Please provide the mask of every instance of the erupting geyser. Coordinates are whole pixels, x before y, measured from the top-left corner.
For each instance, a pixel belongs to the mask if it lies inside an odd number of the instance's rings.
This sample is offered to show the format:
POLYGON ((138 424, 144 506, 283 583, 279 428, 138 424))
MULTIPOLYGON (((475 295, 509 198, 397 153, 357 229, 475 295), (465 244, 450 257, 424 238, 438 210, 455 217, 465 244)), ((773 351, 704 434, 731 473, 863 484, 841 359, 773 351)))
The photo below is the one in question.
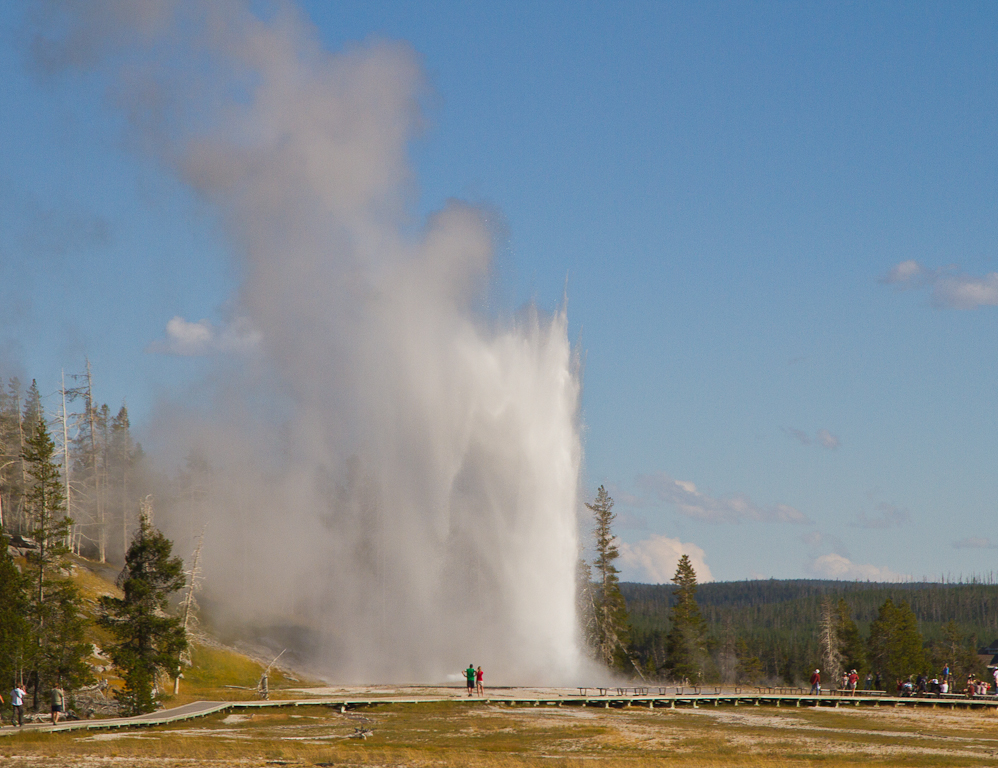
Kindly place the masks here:
POLYGON ((102 67, 118 74, 114 95, 126 108, 135 142, 216 210, 243 280, 232 307, 250 352, 218 362, 210 417, 173 407, 161 425, 178 445, 194 446, 213 464, 210 485, 196 505, 182 498, 157 519, 176 535, 209 522, 204 555, 206 585, 214 604, 246 624, 295 624, 313 631, 312 663, 342 680, 437 680, 473 661, 487 668, 490 682, 569 682, 581 663, 574 603, 580 445, 577 423, 579 383, 563 311, 548 319, 530 311, 503 323, 474 310, 487 286, 493 239, 480 210, 454 202, 416 229, 407 198, 411 182, 406 150, 420 119, 418 96, 425 85, 416 54, 403 43, 369 43, 334 56, 321 48, 307 22, 285 5, 265 21, 240 2, 147 2, 65 5, 58 23, 44 30, 36 50, 49 67, 102 67))

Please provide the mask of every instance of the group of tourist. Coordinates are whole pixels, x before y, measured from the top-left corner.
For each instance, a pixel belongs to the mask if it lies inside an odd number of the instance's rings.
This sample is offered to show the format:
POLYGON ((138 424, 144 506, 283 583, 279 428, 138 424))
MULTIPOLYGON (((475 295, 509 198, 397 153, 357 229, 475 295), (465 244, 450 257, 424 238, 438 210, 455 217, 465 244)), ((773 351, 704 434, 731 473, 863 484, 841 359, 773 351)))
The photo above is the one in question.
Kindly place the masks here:
MULTIPOLYGON (((945 694, 953 692, 952 676, 947 664, 940 676, 929 679, 924 675, 920 675, 915 681, 898 679, 896 683, 896 693, 900 696, 907 696, 929 694, 945 694)), ((988 680, 979 680, 972 674, 968 675, 967 683, 962 692, 969 696, 982 695, 998 695, 998 667, 991 669, 994 680, 993 690, 988 680)), ((859 679, 856 668, 842 674, 839 690, 846 691, 855 696, 859 679)), ((880 674, 868 673, 865 679, 865 690, 882 690, 880 674)), ((810 694, 816 695, 821 693, 821 670, 816 668, 810 678, 810 694)))
MULTIPOLYGON (((20 684, 16 683, 10 693, 12 710, 11 722, 13 727, 23 727, 23 719, 24 699, 27 694, 20 684)), ((52 724, 57 724, 61 716, 66 711, 66 702, 64 689, 57 685, 50 692, 51 707, 50 712, 52 724)), ((4 699, 0 695, 0 705, 4 704, 4 699)), ((2 726, 2 718, 0 718, 0 726, 2 726)))
MULTIPOLYGON (((919 676, 914 684, 909 680, 905 681, 897 680, 897 690, 899 695, 938 694, 957 693, 952 681, 949 666, 947 665, 940 676, 928 680, 925 675, 919 676)), ((968 674, 966 684, 960 693, 970 696, 977 696, 998 695, 998 666, 990 671, 994 681, 993 685, 987 680, 978 680, 974 674, 968 674)))

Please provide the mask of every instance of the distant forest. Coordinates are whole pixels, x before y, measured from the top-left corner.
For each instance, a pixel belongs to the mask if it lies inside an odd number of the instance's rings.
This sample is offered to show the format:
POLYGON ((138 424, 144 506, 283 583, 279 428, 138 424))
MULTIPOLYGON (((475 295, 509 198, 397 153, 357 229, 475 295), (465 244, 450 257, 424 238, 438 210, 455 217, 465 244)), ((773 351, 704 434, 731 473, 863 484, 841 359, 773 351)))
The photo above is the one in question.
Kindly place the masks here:
MULTIPOLYGON (((915 615, 926 648, 939 643, 945 635, 944 625, 957 626, 966 646, 985 646, 998 637, 998 584, 973 581, 969 583, 880 583, 821 580, 759 580, 751 581, 707 583, 699 586, 695 596, 708 629, 708 647, 713 668, 708 676, 717 679, 731 678, 737 663, 735 644, 744 642, 743 650, 760 660, 764 679, 796 685, 806 680, 811 670, 822 665, 819 628, 822 599, 845 600, 860 632, 866 636, 881 607, 888 598, 896 604, 906 601, 915 615)), ((631 625, 631 649, 646 669, 658 668, 665 657, 666 636, 670 628, 670 611, 676 586, 620 583, 631 625)))

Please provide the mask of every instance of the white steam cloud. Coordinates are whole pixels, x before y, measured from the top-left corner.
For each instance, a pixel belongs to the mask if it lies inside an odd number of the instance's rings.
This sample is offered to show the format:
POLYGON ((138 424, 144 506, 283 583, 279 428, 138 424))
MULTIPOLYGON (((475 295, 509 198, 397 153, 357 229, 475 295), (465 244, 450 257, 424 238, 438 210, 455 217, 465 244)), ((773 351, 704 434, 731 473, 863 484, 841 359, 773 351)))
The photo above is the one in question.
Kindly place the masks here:
POLYGON ((196 3, 143 1, 52 5, 35 43, 36 58, 51 72, 75 66, 113 77, 111 93, 130 119, 130 141, 216 207, 246 279, 232 304, 246 325, 231 332, 176 317, 155 351, 192 355, 252 343, 253 364, 219 366, 216 403, 208 417, 173 408, 162 421, 177 443, 196 446, 212 465, 161 521, 184 533, 207 521, 206 582, 216 610, 295 644, 320 670, 343 680, 438 680, 474 660, 496 681, 569 682, 582 665, 574 605, 574 569, 578 551, 576 512, 581 449, 577 426, 579 382, 563 311, 548 320, 531 311, 504 323, 474 311, 487 286, 493 241, 481 211, 453 202, 417 229, 408 211, 411 176, 406 147, 420 124, 419 98, 426 85, 417 55, 404 43, 370 42, 334 55, 323 49, 309 23, 283 2, 265 19, 235 0, 196 3))

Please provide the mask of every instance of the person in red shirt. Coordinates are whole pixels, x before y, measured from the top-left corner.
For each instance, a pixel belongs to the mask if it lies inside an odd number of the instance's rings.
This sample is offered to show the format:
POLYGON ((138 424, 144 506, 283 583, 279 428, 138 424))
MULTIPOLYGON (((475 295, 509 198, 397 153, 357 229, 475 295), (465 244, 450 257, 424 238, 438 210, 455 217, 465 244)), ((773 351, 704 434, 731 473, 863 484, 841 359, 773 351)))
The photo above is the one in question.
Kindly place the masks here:
POLYGON ((820 670, 816 668, 810 679, 811 687, 811 694, 820 694, 820 670))
POLYGON ((848 681, 849 688, 851 695, 855 696, 859 677, 857 671, 854 669, 849 672, 848 681))
POLYGON ((476 691, 479 696, 484 696, 483 677, 483 671, 481 666, 478 666, 476 673, 476 691))

